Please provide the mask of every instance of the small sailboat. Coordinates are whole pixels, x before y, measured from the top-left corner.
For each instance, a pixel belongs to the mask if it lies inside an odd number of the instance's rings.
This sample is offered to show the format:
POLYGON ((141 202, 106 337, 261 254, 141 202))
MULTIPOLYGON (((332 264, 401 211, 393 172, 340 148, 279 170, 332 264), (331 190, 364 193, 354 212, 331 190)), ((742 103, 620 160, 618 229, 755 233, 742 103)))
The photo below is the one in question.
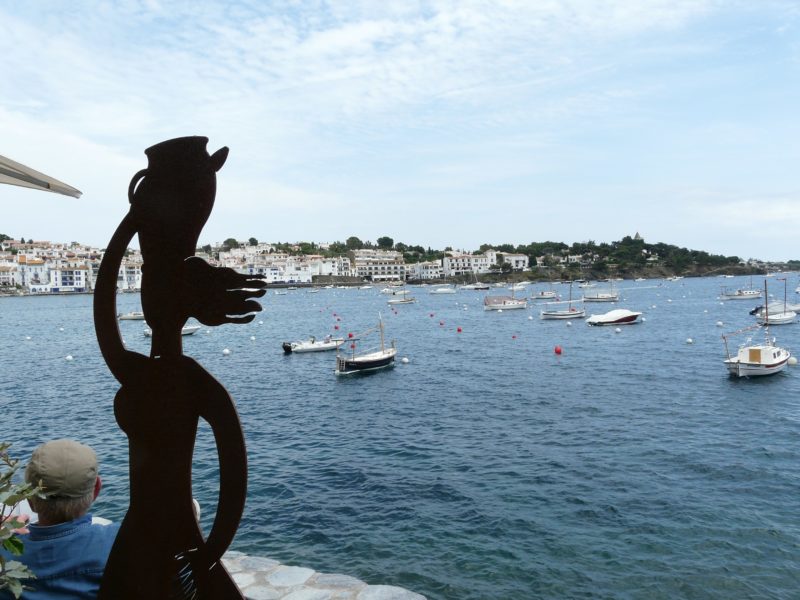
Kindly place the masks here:
POLYGON ((498 311, 502 310, 523 309, 527 309, 527 299, 514 298, 514 291, 512 288, 511 296, 499 295, 487 295, 484 299, 484 311, 494 310, 498 311))
POLYGON ((614 280, 613 278, 609 280, 610 287, 608 291, 597 291, 584 294, 584 302, 617 302, 619 299, 619 293, 614 290, 614 280))
MULTIPOLYGON (((797 313, 787 305, 787 285, 786 278, 781 278, 784 282, 784 300, 782 306, 767 302, 760 310, 756 312, 756 318, 759 323, 766 325, 776 325, 791 324, 795 322, 797 317, 797 313)), ((764 297, 768 298, 767 294, 766 279, 764 297)))
MULTIPOLYGON (((379 315, 378 329, 380 334, 380 347, 360 354, 356 354, 356 342, 351 340, 350 347, 353 352, 342 352, 341 347, 337 348, 335 375, 348 375, 358 373, 363 373, 394 366, 395 358, 397 351, 394 339, 388 349, 385 345, 383 320, 379 315)), ((360 335, 359 338, 363 338, 374 329, 360 335)))
MULTIPOLYGON (((540 318, 544 320, 552 320, 578 318, 582 318, 586 315, 584 307, 579 309, 572 306, 572 281, 570 283, 568 306, 566 309, 560 309, 546 308, 540 311, 540 318)), ((548 308, 550 306, 561 304, 560 302, 547 303, 548 308)))

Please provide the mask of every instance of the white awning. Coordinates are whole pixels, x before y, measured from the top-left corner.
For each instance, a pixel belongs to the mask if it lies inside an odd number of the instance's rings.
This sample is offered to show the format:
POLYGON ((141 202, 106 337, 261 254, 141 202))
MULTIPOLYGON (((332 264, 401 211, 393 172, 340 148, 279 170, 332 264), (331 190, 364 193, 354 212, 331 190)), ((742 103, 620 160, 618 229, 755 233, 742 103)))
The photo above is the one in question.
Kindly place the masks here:
POLYGON ((0 183, 8 184, 57 193, 70 196, 77 198, 81 197, 82 192, 62 182, 3 156, 0 156, 0 183))

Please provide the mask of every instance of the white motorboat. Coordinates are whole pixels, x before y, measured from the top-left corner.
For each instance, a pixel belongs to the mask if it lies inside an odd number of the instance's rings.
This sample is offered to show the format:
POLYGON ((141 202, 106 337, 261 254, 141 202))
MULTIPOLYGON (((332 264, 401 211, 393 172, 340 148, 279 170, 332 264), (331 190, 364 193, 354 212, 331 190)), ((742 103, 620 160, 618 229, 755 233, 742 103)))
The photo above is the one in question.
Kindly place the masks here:
POLYGON ((527 308, 527 300, 514 298, 513 296, 487 295, 484 299, 484 310, 502 310, 523 309, 527 308))
POLYGON ((720 300, 752 300, 761 298, 762 294, 761 290, 755 289, 743 289, 729 290, 723 287, 722 291, 719 297, 720 300))
POLYGON ((456 289, 451 286, 442 286, 433 289, 429 291, 429 294, 456 294, 456 289))
POLYGON ((528 282, 519 282, 512 285, 507 288, 511 291, 525 291, 529 284, 528 282))
POLYGON ((545 291, 540 291, 530 298, 536 300, 548 300, 557 298, 557 293, 553 290, 543 290, 545 291))
POLYGON ((730 355, 727 342, 728 336, 722 335, 725 343, 727 357, 724 362, 728 369, 730 374, 740 377, 762 376, 775 374, 785 369, 792 354, 787 349, 774 345, 774 339, 769 337, 768 330, 765 326, 766 333, 764 344, 752 344, 746 343, 739 347, 737 352, 734 356, 730 355))
MULTIPOLYGON (((181 331, 181 335, 184 336, 193 335, 203 327, 200 325, 184 325, 181 331)), ((145 328, 142 333, 147 337, 152 337, 153 333, 150 328, 145 328)))
POLYGON ((133 311, 126 313, 122 313, 118 315, 118 320, 144 320, 145 316, 143 312, 139 311, 133 311))
MULTIPOLYGON (((348 375, 358 373, 364 373, 394 366, 395 358, 397 351, 395 342, 393 340, 390 347, 385 347, 384 338, 384 328, 382 319, 379 319, 378 329, 380 333, 380 347, 376 349, 371 349, 363 353, 357 354, 355 340, 350 343, 351 352, 343 352, 341 348, 337 349, 335 375, 348 375)), ((369 331, 359 335, 361 339, 369 333, 369 331)))
POLYGON ((592 315, 586 319, 586 324, 594 326, 619 325, 627 325, 639 323, 639 318, 643 313, 626 309, 614 309, 604 314, 598 315, 592 315))
POLYGON ((313 352, 328 351, 337 349, 345 340, 342 338, 334 338, 327 336, 321 340, 317 340, 313 335, 308 340, 304 340, 292 342, 282 342, 282 348, 286 354, 293 353, 300 353, 313 352))
POLYGON ((371 285, 363 285, 358 288, 362 290, 373 289, 373 286, 371 285))

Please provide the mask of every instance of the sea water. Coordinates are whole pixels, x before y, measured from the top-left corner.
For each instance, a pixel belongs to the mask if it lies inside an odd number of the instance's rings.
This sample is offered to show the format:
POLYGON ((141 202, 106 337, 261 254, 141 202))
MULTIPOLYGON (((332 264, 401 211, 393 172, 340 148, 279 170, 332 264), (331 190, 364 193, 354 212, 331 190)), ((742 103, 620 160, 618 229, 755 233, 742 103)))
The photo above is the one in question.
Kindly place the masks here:
MULTIPOLYGON (((370 582, 399 585, 436 599, 617 598, 793 598, 800 587, 800 373, 795 366, 778 375, 759 379, 731 379, 723 363, 725 350, 721 334, 751 325, 750 303, 720 302, 718 278, 616 283, 622 298, 616 305, 586 304, 587 315, 622 307, 644 312, 644 323, 623 327, 589 327, 582 321, 540 321, 537 309, 484 312, 483 291, 431 296, 426 288, 410 288, 419 303, 391 308, 377 289, 325 289, 314 295, 302 289, 263 298, 263 310, 251 324, 208 328, 184 339, 184 352, 198 360, 229 390, 238 407, 249 450, 249 488, 246 508, 233 549, 323 571, 349 574, 370 582), (380 315, 404 362, 367 376, 336 377, 333 353, 283 355, 281 341, 354 333, 358 351, 379 343, 374 331, 380 315)), ((13 442, 12 453, 23 459, 43 440, 66 436, 88 443, 99 452, 104 488, 94 512, 119 521, 124 516, 128 492, 126 439, 113 420, 113 397, 119 386, 104 365, 93 333, 91 296, 0 298, 0 327, 5 343, 0 368, 1 439, 13 442)), ((205 425, 199 431, 194 463, 194 493, 203 507, 203 527, 208 532, 214 516, 218 476, 212 434, 205 425)), ((142 321, 120 321, 119 328, 130 350, 150 352, 142 321)), ((779 344, 800 352, 800 324, 771 328, 779 344)), ((138 294, 119 294, 118 312, 141 309, 138 294)), ((731 352, 750 335, 760 341, 762 333, 752 332, 731 339, 731 352)), ((169 527, 153 514, 153 527, 169 527)), ((529 287, 529 295, 548 286, 529 287)), ((564 298, 568 287, 555 286, 564 298)))

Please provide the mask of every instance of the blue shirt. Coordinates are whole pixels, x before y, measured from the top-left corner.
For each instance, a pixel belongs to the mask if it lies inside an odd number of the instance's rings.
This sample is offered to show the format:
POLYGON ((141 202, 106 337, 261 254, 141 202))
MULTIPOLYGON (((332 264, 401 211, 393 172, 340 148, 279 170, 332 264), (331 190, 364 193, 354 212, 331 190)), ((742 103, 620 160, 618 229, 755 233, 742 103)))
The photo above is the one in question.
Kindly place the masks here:
MULTIPOLYGON (((28 566, 37 578, 22 581, 24 585, 33 589, 25 589, 22 600, 80 600, 96 598, 105 566, 119 528, 118 524, 101 525, 92 523, 92 517, 90 513, 75 520, 51 526, 29 525, 29 534, 20 536, 24 546, 22 557, 13 556, 3 551, 3 556, 8 560, 16 560, 28 566)), ((0 592, 0 598, 14 598, 9 592, 0 592)))

